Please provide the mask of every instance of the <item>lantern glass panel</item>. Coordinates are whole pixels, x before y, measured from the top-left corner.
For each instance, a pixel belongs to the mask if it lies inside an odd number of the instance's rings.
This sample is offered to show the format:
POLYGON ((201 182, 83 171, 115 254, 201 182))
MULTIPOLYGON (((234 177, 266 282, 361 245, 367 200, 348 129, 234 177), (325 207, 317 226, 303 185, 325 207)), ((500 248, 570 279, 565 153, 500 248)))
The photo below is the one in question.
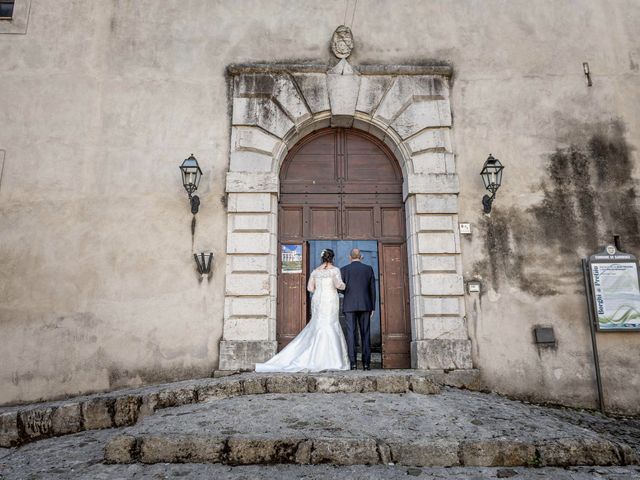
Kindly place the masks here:
POLYGON ((183 163, 180 167, 182 174, 183 185, 189 194, 193 193, 198 188, 199 184, 202 174, 202 172, 195 157, 191 156, 183 162, 183 163))
POLYGON ((482 169, 481 174, 485 188, 494 194, 501 185, 503 167, 500 161, 491 156, 489 156, 482 169))
POLYGON ((496 173, 496 180, 495 182, 497 186, 500 186, 502 182, 503 166, 502 168, 501 164, 497 172, 496 173))

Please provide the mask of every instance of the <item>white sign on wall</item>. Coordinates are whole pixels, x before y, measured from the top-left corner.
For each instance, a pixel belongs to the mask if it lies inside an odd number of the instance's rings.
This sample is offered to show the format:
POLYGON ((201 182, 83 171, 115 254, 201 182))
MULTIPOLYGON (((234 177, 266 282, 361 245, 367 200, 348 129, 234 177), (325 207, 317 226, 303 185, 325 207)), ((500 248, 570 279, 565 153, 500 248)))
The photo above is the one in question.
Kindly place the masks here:
POLYGON ((590 262, 591 282, 593 291, 593 299, 596 322, 599 330, 640 330, 640 288, 637 263, 631 255, 618 253, 614 248, 613 253, 609 250, 592 256, 590 262))

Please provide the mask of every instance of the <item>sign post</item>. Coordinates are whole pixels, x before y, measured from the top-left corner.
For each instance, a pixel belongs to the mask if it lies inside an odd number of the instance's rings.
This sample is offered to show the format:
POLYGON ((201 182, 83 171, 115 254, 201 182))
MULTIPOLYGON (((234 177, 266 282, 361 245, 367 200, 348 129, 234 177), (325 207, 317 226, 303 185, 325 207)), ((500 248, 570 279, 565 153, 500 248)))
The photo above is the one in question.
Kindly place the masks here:
POLYGON ((604 414, 605 412, 604 399, 599 362, 599 357, 597 345, 595 322, 595 317, 593 307, 591 285, 589 279, 589 264, 588 259, 582 259, 582 264, 584 281, 587 300, 588 319, 590 328, 593 356, 594 354, 594 363, 598 395, 598 402, 600 411, 604 414))

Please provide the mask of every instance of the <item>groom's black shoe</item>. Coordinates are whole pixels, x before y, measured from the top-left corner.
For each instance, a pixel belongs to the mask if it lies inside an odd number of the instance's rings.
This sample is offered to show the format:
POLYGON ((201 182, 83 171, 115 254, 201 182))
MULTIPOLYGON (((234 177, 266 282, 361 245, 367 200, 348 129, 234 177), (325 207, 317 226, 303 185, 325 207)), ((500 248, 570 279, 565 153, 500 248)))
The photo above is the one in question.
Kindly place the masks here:
POLYGON ((357 366, 355 364, 351 364, 350 369, 353 370, 357 370, 357 366))
POLYGON ((365 365, 363 368, 363 370, 370 370, 370 366, 369 365, 365 365))

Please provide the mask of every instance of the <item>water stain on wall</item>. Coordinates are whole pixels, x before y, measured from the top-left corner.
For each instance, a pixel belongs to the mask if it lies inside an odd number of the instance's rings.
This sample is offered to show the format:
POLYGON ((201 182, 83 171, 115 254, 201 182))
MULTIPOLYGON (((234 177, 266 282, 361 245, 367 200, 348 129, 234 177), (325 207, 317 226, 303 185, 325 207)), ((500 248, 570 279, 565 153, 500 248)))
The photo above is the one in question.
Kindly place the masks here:
POLYGON ((614 234, 620 234, 624 249, 632 253, 640 254, 640 230, 635 182, 632 177, 631 149, 625 140, 623 125, 619 122, 592 127, 592 133, 584 137, 582 132, 574 137, 581 139, 564 148, 559 148, 549 156, 546 166, 546 174, 540 186, 543 196, 541 202, 526 210, 513 207, 506 209, 496 204, 490 217, 484 217, 481 226, 484 236, 483 240, 487 258, 475 264, 475 269, 497 292, 503 283, 516 284, 522 290, 538 297, 581 290, 580 259, 596 250, 598 246, 611 242, 614 234))

